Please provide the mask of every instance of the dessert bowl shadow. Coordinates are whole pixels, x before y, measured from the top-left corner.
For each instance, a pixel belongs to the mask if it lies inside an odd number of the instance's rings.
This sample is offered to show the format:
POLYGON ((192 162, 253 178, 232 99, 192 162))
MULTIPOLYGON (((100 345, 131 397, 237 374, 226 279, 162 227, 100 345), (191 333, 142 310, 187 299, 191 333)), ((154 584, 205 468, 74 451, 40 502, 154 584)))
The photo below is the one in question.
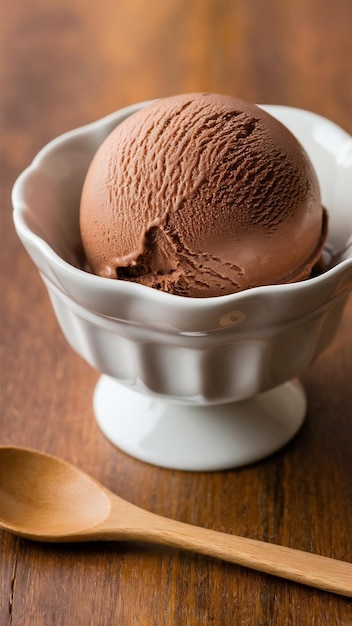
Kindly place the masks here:
POLYGON ((315 167, 321 187, 323 202, 329 213, 329 234, 324 253, 329 268, 321 275, 299 283, 258 287, 231 295, 208 298, 187 298, 164 293, 141 285, 98 277, 84 270, 84 258, 79 228, 80 195, 87 169, 98 147, 116 125, 146 103, 141 103, 119 111, 100 120, 62 135, 44 147, 15 183, 13 191, 14 223, 19 236, 42 276, 62 331, 70 344, 91 366, 133 389, 187 404, 215 404, 241 400, 277 386, 303 372, 332 340, 352 285, 352 218, 350 182, 352 178, 352 141, 350 136, 332 122, 313 113, 288 107, 269 105, 262 107, 287 126, 302 143, 315 167))

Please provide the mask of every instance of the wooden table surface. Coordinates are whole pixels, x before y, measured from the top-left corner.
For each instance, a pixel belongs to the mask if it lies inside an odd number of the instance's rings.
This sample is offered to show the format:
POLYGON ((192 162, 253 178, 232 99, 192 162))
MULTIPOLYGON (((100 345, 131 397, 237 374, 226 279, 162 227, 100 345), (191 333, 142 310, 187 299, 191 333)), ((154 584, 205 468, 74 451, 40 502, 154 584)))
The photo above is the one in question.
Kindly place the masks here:
MULTIPOLYGON (((86 470, 112 490, 147 509, 186 522, 352 561, 351 503, 352 499, 352 300, 348 304, 334 342, 302 377, 309 401, 308 416, 299 434, 286 448, 258 464, 231 471, 208 473, 179 472, 146 465, 115 449, 99 431, 92 412, 92 392, 98 376, 67 344, 59 328, 42 281, 13 230, 10 191, 14 180, 41 147, 56 135, 135 102, 181 92, 205 90, 233 94, 254 102, 284 104, 316 111, 352 133, 351 46, 352 1, 348 0, 124 0, 101 0, 97 4, 78 0, 14 0, 1 6, 1 247, 1 390, 0 443, 30 446, 59 455, 86 470)), ((2 532, 0 536, 0 626, 83 625, 206 625, 352 625, 352 604, 348 599, 182 551, 137 544, 48 545, 28 542, 2 532)))

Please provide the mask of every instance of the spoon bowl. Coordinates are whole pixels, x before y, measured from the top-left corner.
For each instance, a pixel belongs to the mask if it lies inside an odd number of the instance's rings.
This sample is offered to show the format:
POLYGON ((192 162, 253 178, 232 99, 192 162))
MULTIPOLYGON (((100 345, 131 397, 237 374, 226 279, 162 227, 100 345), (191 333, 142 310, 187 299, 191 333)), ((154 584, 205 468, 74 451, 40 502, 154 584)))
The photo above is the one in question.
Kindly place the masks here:
POLYGON ((346 596, 352 597, 352 564, 322 556, 303 552, 294 549, 202 528, 169 519, 144 510, 118 497, 85 473, 61 459, 38 451, 20 447, 0 446, 0 528, 28 539, 50 542, 67 542, 111 540, 140 540, 189 550, 221 559, 267 573, 346 596))
POLYGON ((25 537, 54 541, 56 536, 58 540, 96 525, 108 516, 110 509, 109 499, 103 488, 90 477, 70 464, 42 453, 35 453, 27 449, 0 447, 0 501, 1 505, 0 526, 8 525, 15 533, 25 537))

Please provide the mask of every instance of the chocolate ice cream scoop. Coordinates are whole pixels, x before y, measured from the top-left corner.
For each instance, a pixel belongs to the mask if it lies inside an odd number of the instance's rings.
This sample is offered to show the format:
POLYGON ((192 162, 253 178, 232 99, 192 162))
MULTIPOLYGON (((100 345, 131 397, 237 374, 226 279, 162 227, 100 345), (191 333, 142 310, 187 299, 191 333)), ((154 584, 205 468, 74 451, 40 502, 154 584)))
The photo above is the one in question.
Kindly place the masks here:
POLYGON ((122 122, 103 143, 92 161, 83 187, 80 211, 81 234, 88 262, 93 272, 101 276, 133 281, 175 294, 196 297, 219 296, 262 285, 292 282, 308 278, 320 258, 327 231, 327 218, 322 206, 317 178, 303 147, 284 126, 257 106, 229 96, 195 93, 161 99, 141 109, 122 122))

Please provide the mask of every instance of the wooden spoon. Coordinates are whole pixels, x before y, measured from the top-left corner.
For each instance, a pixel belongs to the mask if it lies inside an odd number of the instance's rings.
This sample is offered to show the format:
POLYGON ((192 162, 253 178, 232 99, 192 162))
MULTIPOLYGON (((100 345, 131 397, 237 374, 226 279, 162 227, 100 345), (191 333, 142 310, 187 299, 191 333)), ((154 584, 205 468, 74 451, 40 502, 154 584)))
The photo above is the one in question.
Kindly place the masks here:
POLYGON ((73 542, 111 540, 128 540, 147 541, 189 550, 225 560, 263 572, 343 595, 352 597, 352 564, 289 548, 198 527, 165 518, 139 508, 115 495, 86 474, 64 461, 44 453, 20 447, 0 446, 0 528, 29 539, 50 542, 73 542))

